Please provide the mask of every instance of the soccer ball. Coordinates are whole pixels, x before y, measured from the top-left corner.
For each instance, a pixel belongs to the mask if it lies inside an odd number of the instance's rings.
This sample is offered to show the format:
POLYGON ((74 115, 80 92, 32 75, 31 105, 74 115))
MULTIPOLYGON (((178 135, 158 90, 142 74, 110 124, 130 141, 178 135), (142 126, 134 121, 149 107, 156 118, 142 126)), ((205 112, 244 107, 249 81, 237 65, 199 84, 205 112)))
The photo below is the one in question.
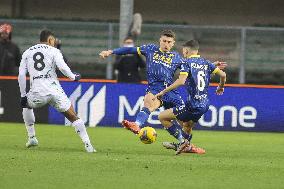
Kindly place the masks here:
POLYGON ((154 128, 148 126, 143 128, 142 128, 139 133, 138 135, 142 143, 143 142, 145 144, 150 144, 156 141, 157 135, 157 134, 154 128))

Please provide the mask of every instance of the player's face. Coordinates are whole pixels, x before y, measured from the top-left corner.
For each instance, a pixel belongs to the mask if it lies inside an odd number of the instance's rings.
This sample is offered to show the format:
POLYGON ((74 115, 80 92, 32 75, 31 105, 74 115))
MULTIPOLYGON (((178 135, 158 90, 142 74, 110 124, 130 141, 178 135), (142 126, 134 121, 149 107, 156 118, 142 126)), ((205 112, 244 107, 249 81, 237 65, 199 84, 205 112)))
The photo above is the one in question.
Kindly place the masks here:
POLYGON ((123 46, 126 47, 134 47, 134 41, 132 39, 128 39, 124 41, 123 46))
POLYGON ((161 35, 160 42, 160 47, 162 51, 167 52, 171 50, 174 45, 175 42, 173 38, 172 37, 162 36, 161 35))
POLYGON ((56 40, 54 36, 49 36, 48 39, 48 45, 53 46, 51 47, 55 47, 56 43, 56 40))

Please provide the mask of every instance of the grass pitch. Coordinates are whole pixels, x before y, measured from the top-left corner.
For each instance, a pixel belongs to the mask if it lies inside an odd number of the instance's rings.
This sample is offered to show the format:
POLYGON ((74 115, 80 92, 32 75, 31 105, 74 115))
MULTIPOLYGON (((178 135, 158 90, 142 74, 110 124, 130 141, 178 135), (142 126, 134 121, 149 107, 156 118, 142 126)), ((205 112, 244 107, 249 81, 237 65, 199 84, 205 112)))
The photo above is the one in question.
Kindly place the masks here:
POLYGON ((284 188, 284 134, 274 133, 228 132, 194 131, 193 143, 206 149, 206 155, 186 154, 174 156, 174 151, 164 149, 161 145, 161 141, 173 141, 172 137, 164 130, 157 130, 158 134, 157 140, 154 144, 148 145, 142 144, 135 135, 121 128, 88 128, 89 135, 98 152, 94 154, 89 154, 84 151, 84 147, 79 138, 71 127, 44 125, 36 125, 36 131, 39 142, 39 147, 29 149, 25 148, 26 134, 24 124, 0 123, 0 189, 23 189, 68 188, 125 189, 163 189, 188 188, 201 189, 208 188, 213 189, 228 188, 270 188, 284 188))

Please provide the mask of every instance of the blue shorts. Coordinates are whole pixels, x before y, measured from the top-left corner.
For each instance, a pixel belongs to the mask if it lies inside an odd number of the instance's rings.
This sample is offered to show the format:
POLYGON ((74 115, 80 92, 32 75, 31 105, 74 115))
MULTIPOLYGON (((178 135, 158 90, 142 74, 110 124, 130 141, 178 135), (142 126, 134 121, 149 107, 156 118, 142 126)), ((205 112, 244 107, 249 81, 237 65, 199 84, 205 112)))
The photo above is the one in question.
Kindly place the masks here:
MULTIPOLYGON (((161 101, 161 106, 164 106, 165 109, 168 109, 185 105, 184 101, 182 99, 177 90, 173 90, 169 92, 162 96, 161 101)), ((157 94, 166 88, 166 86, 162 84, 157 84, 155 85, 149 85, 147 89, 146 88, 146 93, 151 93, 155 95, 157 94)))
POLYGON ((202 116, 202 115, 208 111, 209 107, 210 106, 202 107, 192 107, 189 103, 185 103, 187 104, 179 107, 177 107, 173 108, 173 112, 177 119, 184 122, 192 121, 194 122, 198 122, 198 121, 202 116))

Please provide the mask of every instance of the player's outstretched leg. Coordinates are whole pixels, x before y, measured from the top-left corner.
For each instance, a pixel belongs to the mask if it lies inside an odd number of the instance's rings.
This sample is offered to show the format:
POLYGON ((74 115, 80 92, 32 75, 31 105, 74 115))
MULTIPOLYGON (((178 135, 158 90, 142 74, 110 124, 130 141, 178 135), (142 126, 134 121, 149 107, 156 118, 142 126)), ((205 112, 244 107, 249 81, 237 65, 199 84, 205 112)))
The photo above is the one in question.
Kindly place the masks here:
POLYGON ((33 109, 25 108, 23 108, 23 112, 22 112, 28 136, 28 140, 26 144, 27 149, 28 148, 33 146, 37 146, 38 145, 38 141, 35 135, 35 127, 34 129, 35 118, 34 114, 33 109))
POLYGON ((122 123, 123 127, 129 130, 135 134, 138 134, 140 130, 140 129, 148 119, 151 112, 155 110, 159 107, 161 102, 158 100, 152 100, 154 99, 154 95, 151 93, 149 93, 145 95, 144 100, 144 106, 138 114, 135 122, 131 122, 127 120, 122 121, 122 123))
POLYGON ((138 114, 136 118, 136 121, 135 122, 131 122, 127 120, 123 120, 122 123, 123 127, 129 130, 135 134, 138 134, 140 130, 140 126, 144 126, 143 125, 147 120, 150 114, 151 113, 149 109, 145 107, 144 106, 138 114))
POLYGON ((144 125, 144 123, 148 120, 150 113, 151 115, 151 110, 150 112, 149 108, 143 107, 139 113, 138 114, 135 121, 136 125, 140 126, 139 127, 144 125))
POLYGON ((85 146, 86 151, 90 153, 96 152, 95 148, 92 145, 89 138, 84 122, 82 119, 78 118, 76 114, 72 105, 71 105, 69 109, 67 111, 63 112, 64 116, 72 123, 72 126, 74 126, 76 132, 79 136, 83 142, 85 146))

